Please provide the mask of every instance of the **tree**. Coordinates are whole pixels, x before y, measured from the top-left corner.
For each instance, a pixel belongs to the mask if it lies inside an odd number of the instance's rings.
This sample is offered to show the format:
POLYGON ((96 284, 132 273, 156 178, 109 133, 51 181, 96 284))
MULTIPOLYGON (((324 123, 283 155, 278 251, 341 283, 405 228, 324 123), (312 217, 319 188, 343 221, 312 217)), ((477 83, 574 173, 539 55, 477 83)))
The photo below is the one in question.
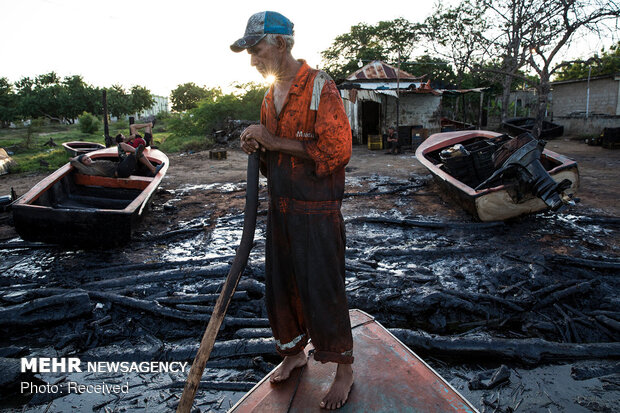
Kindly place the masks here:
POLYGON ((28 77, 24 77, 15 83, 15 87, 18 98, 17 101, 17 118, 20 119, 36 118, 38 115, 37 105, 38 105, 34 90, 34 81, 28 77))
POLYGON ((189 110, 184 114, 178 114, 169 122, 169 128, 174 134, 184 136, 210 134, 213 129, 219 126, 219 123, 227 119, 259 120, 261 104, 267 88, 266 86, 251 82, 250 83, 238 84, 234 85, 237 90, 233 93, 218 96, 214 99, 205 99, 199 102, 197 107, 189 110))
POLYGON ((24 79, 23 83, 26 87, 25 92, 25 96, 27 99, 23 102, 27 103, 25 116, 33 118, 44 117, 54 120, 60 121, 62 117, 59 102, 59 98, 62 92, 61 78, 54 72, 39 75, 31 83, 30 79, 24 79))
POLYGON ((153 98, 149 90, 141 86, 133 86, 130 93, 127 93, 121 85, 113 85, 112 87, 107 89, 108 110, 111 115, 120 118, 126 115, 137 113, 149 108, 153 105, 153 98))
POLYGON ((135 85, 131 88, 131 92, 129 97, 130 103, 130 113, 137 113, 149 108, 153 105, 154 101, 153 97, 150 91, 144 87, 135 85))
POLYGON ((18 98, 13 89, 12 85, 7 78, 2 77, 0 80, 0 124, 2 128, 8 127, 12 121, 16 120, 17 110, 17 100, 18 98))
POLYGON ((424 31, 424 36, 439 57, 448 61, 454 67, 456 74, 456 88, 462 88, 465 75, 474 62, 481 59, 484 50, 481 43, 482 35, 488 28, 488 23, 483 17, 483 11, 474 3, 466 0, 456 6, 447 8, 440 1, 431 15, 425 20, 424 31))
POLYGON ((402 63, 401 68, 407 72, 419 77, 424 77, 432 81, 436 86, 436 88, 455 88, 456 76, 451 66, 447 61, 426 54, 415 58, 413 61, 407 61, 402 63))
POLYGON ((121 85, 116 84, 111 87, 107 89, 108 108, 110 115, 119 118, 132 113, 130 102, 126 92, 121 85))
POLYGON ((478 7, 484 9, 487 20, 499 22, 499 32, 491 30, 484 35, 485 47, 491 55, 500 56, 500 64, 496 73, 504 76, 503 85, 503 118, 505 118, 510 88, 516 78, 531 82, 532 78, 529 74, 534 73, 538 79, 533 85, 536 89, 537 97, 536 125, 533 130, 534 135, 538 137, 547 108, 547 101, 550 90, 550 80, 554 73, 567 64, 555 65, 555 61, 561 51, 569 47, 578 34, 601 33, 608 28, 607 23, 613 21, 617 23, 620 10, 614 2, 605 0, 478 0, 478 7))
POLYGON ((502 84, 501 113, 501 121, 506 120, 510 101, 510 94, 516 78, 522 79, 525 75, 522 70, 527 63, 529 53, 525 39, 535 29, 538 16, 545 12, 545 3, 541 1, 523 0, 475 0, 477 8, 484 12, 487 20, 498 23, 488 27, 481 39, 485 54, 486 62, 477 64, 475 70, 484 72, 502 84))
POLYGON ((551 76, 562 66, 554 66, 554 62, 561 50, 569 46, 578 33, 584 31, 598 33, 607 28, 606 23, 613 21, 617 24, 620 16, 620 9, 613 1, 603 0, 545 0, 544 14, 540 16, 531 33, 526 37, 525 41, 530 52, 528 60, 529 65, 539 77, 539 82, 536 86, 538 103, 536 123, 532 133, 538 138, 547 107, 548 97, 551 87, 551 76))
POLYGON ((197 86, 194 82, 190 82, 177 86, 171 93, 172 110, 178 112, 186 111, 197 107, 199 102, 207 99, 214 100, 222 95, 220 87, 209 89, 197 86))
POLYGON ((375 25, 370 25, 363 23, 352 26, 350 32, 337 36, 330 47, 322 52, 323 69, 338 82, 344 80, 346 76, 359 69, 359 62, 368 62, 374 60, 379 60, 387 62, 397 62, 402 59, 408 60, 411 54, 420 29, 418 24, 414 24, 403 18, 399 18, 391 21, 381 21, 375 25))
POLYGON ((610 51, 601 50, 602 55, 600 56, 596 53, 590 58, 585 61, 578 61, 562 62, 554 80, 558 81, 584 79, 591 77, 610 75, 620 73, 620 41, 610 47, 610 51))
POLYGON ((63 88, 58 99, 58 103, 60 106, 60 110, 63 116, 69 123, 73 123, 76 118, 84 112, 99 114, 101 113, 101 106, 99 97, 101 94, 100 90, 86 84, 81 76, 75 75, 73 76, 65 77, 62 83, 63 88))
POLYGON ((98 91, 84 82, 81 76, 75 76, 67 77, 62 80, 54 71, 49 73, 37 76, 34 80, 26 77, 15 83, 15 87, 17 91, 17 116, 23 119, 30 118, 37 118, 43 116, 51 120, 73 122, 75 118, 85 110, 94 113, 101 112, 97 97, 98 91))

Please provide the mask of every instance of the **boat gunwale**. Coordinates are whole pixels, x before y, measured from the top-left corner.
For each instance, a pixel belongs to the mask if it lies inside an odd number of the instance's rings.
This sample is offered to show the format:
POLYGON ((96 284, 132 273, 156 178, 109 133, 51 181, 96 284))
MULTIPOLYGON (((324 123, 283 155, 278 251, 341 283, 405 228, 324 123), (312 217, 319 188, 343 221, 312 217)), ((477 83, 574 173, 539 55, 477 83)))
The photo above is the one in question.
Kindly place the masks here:
MULTIPOLYGON (((489 193, 505 190, 507 185, 502 184, 494 187, 475 190, 441 169, 426 156, 431 152, 454 145, 466 140, 477 137, 484 137, 491 138, 503 135, 497 132, 481 130, 471 130, 469 131, 459 131, 445 132, 434 134, 421 143, 416 151, 416 157, 420 163, 431 171, 437 177, 452 184, 461 191, 472 198, 477 198, 489 193)), ((573 160, 565 156, 544 148, 542 155, 548 159, 561 163, 547 172, 551 175, 557 174, 558 172, 576 167, 577 163, 573 160)))
MULTIPOLYGON (((150 180, 149 184, 139 191, 140 192, 124 209, 96 208, 91 209, 107 213, 128 214, 132 214, 136 212, 141 215, 148 202, 155 190, 159 185, 169 166, 168 158, 163 152, 150 148, 146 148, 144 154, 150 161, 154 161, 160 163, 165 162, 165 165, 155 177, 142 177, 150 180)), ((38 205, 33 204, 43 193, 47 191, 68 174, 76 169, 68 162, 36 184, 13 204, 12 208, 42 208, 51 210, 64 211, 69 210, 65 208, 55 208, 50 206, 38 205)), ((94 159, 101 158, 118 157, 118 149, 114 147, 97 150, 89 153, 88 156, 94 159)), ((126 178, 109 178, 111 183, 118 179, 128 179, 126 178)), ((76 212, 73 208, 71 211, 76 212)))
POLYGON ((69 141, 67 142, 63 142, 61 145, 66 149, 74 150, 78 150, 84 148, 96 147, 97 149, 96 150, 106 149, 105 145, 102 144, 97 142, 85 141, 69 141))

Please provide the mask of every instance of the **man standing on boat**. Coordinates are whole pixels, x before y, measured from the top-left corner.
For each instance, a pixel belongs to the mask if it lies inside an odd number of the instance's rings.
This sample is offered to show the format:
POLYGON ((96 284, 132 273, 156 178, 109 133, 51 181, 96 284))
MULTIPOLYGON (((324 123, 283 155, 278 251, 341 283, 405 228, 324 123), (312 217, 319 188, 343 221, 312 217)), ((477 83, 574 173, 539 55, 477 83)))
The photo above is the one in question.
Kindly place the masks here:
POLYGON ((353 382, 353 344, 344 283, 345 229, 340 209, 344 191, 345 166, 351 157, 351 131, 341 98, 333 80, 323 72, 310 68, 304 60, 296 60, 290 53, 294 43, 293 25, 286 17, 276 12, 267 11, 254 14, 248 21, 244 36, 230 46, 234 52, 247 51, 251 57, 251 64, 265 77, 274 75, 275 79, 261 106, 261 123, 247 128, 241 135, 241 147, 248 154, 261 149, 261 171, 268 178, 269 204, 266 250, 266 302, 270 323, 279 353, 285 358, 281 367, 272 374, 271 381, 275 385, 288 379, 293 369, 304 366, 308 360, 304 349, 310 337, 315 348, 314 360, 337 363, 336 376, 328 392, 320 403, 321 408, 337 409, 345 404, 353 382))

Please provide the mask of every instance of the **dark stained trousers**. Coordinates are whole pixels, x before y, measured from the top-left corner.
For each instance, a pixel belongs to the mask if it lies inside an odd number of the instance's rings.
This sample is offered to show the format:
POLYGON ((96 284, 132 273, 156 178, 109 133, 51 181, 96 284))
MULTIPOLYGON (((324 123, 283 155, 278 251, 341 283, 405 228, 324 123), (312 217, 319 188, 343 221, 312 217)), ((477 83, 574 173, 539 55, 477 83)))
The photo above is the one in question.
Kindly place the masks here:
POLYGON ((137 164, 137 157, 132 153, 128 155, 121 159, 116 169, 116 177, 121 178, 127 178, 133 173, 136 168, 137 164))
POLYGON ((340 201, 308 202, 280 198, 270 203, 267 229, 266 252, 266 304, 271 327, 276 341, 278 352, 283 356, 296 354, 304 348, 310 337, 315 348, 314 359, 323 362, 353 363, 352 349, 353 345, 344 281, 345 275, 345 234, 343 218, 340 212, 340 201))

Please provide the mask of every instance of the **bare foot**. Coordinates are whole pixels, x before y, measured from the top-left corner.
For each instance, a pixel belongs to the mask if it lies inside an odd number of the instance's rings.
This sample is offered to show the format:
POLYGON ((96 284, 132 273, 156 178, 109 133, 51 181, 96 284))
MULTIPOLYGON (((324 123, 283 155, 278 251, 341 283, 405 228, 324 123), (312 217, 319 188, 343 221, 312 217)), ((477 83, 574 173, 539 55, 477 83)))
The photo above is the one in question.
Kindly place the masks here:
POLYGON ((280 367, 271 375, 270 380, 271 384, 277 384, 287 380, 294 369, 306 365, 307 361, 307 357, 304 351, 301 351, 295 355, 291 356, 286 356, 283 361, 280 367))
POLYGON ((320 407, 329 410, 333 410, 338 409, 345 405, 348 398, 349 393, 354 381, 353 376, 352 364, 338 364, 336 375, 328 393, 320 404, 320 407))

